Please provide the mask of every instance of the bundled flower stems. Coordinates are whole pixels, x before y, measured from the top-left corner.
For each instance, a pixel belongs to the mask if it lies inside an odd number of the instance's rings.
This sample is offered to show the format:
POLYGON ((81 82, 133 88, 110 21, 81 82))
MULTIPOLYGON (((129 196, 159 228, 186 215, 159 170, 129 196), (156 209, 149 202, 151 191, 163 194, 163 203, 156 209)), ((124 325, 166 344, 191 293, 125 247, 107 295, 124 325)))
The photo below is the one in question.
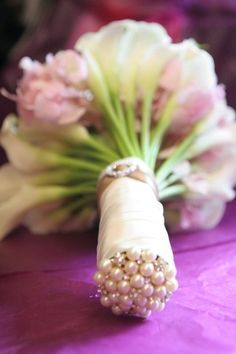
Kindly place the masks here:
POLYGON ((54 55, 48 54, 43 64, 26 57, 19 62, 23 73, 14 95, 2 90, 3 94, 16 101, 18 116, 9 115, 3 123, 0 140, 9 160, 0 170, 0 238, 4 238, 9 232, 19 225, 27 226, 33 233, 44 234, 54 231, 65 231, 82 230, 90 227, 100 218, 97 254, 97 271, 94 278, 98 286, 101 304, 110 308, 115 315, 126 314, 147 318, 154 310, 162 310, 173 293, 178 287, 174 259, 165 224, 170 231, 205 229, 215 226, 223 216, 226 202, 233 199, 236 180, 236 128, 234 112, 226 103, 224 87, 217 83, 212 57, 191 39, 174 45, 162 26, 155 24, 125 20, 111 23, 97 32, 83 35, 78 41, 74 50, 61 51, 54 55))

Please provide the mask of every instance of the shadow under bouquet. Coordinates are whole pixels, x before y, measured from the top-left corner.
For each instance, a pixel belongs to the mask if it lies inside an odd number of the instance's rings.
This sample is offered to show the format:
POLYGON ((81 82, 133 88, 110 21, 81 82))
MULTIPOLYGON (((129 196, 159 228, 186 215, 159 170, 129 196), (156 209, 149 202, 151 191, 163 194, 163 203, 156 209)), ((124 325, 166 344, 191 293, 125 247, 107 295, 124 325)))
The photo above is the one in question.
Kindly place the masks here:
POLYGON ((23 72, 15 94, 3 93, 16 101, 19 117, 12 115, 7 116, 2 127, 0 141, 6 152, 9 162, 0 168, 0 238, 2 239, 18 225, 26 225, 33 233, 44 234, 54 231, 63 232, 91 228, 100 219, 97 253, 97 271, 94 278, 98 286, 101 304, 117 315, 124 313, 146 318, 155 310, 163 310, 172 293, 178 288, 174 259, 165 225, 171 231, 203 229, 214 227, 223 216, 226 202, 234 198, 234 186, 236 182, 236 128, 234 111, 226 104, 224 86, 218 85, 212 57, 191 39, 174 45, 162 26, 156 24, 126 20, 111 23, 97 32, 83 35, 78 41, 74 50, 61 51, 54 55, 48 54, 43 64, 26 57, 19 62, 23 72))

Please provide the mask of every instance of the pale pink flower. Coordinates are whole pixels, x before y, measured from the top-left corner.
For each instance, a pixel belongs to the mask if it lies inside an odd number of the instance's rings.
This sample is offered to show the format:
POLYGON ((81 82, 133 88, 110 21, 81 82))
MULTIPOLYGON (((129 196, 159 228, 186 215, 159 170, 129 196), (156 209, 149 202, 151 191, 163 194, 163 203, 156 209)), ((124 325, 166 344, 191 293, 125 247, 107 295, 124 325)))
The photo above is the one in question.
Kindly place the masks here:
POLYGON ((214 171, 219 168, 219 166, 224 160, 227 155, 228 151, 228 148, 222 149, 222 146, 216 146, 199 155, 195 160, 199 166, 200 165, 205 171, 209 172, 214 171))
MULTIPOLYGON (((197 139, 194 146, 192 146, 192 151, 195 155, 191 160, 194 171, 192 175, 201 175, 206 182, 208 193, 212 193, 215 195, 221 195, 222 199, 229 200, 234 197, 234 193, 233 189, 236 184, 236 125, 230 122, 229 124, 222 126, 217 126, 197 139)), ((190 159, 191 157, 191 147, 190 149, 190 159)))
POLYGON ((171 59, 165 66, 161 74, 161 75, 157 91, 154 98, 153 103, 153 116, 154 120, 158 119, 167 101, 171 94, 172 93, 176 90, 179 85, 181 76, 181 62, 177 59, 171 59))
POLYGON ((86 81, 87 74, 86 63, 79 53, 69 50, 60 52, 54 56, 51 55, 47 56, 45 64, 41 64, 37 61, 33 61, 29 58, 23 58, 20 65, 23 70, 24 74, 18 85, 16 98, 19 115, 24 119, 32 120, 35 119, 62 124, 76 122, 85 112, 90 98, 89 93, 86 89, 86 81))
POLYGON ((217 86, 212 89, 207 89, 191 86, 185 88, 180 90, 177 94, 177 106, 173 116, 172 124, 171 125, 170 130, 175 132, 180 131, 181 133, 189 131, 193 126, 196 123, 200 120, 205 118, 211 111, 216 103, 221 99, 223 94, 222 92, 223 88, 221 86, 217 86))
POLYGON ((181 73, 182 65, 179 59, 171 59, 173 60, 169 61, 162 72, 159 84, 162 88, 170 92, 172 92, 176 90, 179 85, 181 77, 181 73))
POLYGON ((182 181, 188 189, 188 194, 198 197, 208 198, 217 197, 221 198, 224 202, 232 200, 235 196, 234 187, 236 180, 235 176, 236 170, 235 161, 227 161, 226 163, 220 166, 217 172, 206 173, 205 171, 194 172, 189 175, 184 177, 182 181))
POLYGON ((69 85, 74 85, 72 86, 80 88, 83 84, 87 77, 88 73, 86 62, 84 61, 78 53, 72 50, 68 50, 64 51, 59 51, 54 57, 52 54, 48 54, 46 58, 46 62, 50 69, 51 73, 53 73, 60 78, 69 85))
POLYGON ((212 198, 202 198, 177 200, 169 203, 165 205, 165 216, 167 224, 169 228, 172 232, 185 231, 192 231, 200 229, 208 229, 212 228, 218 224, 224 214, 225 208, 225 203, 222 199, 218 197, 212 198))
MULTIPOLYGON (((167 202, 165 206, 166 212, 167 222, 172 231, 191 230, 214 227, 220 220, 224 213, 226 203, 235 198, 235 193, 234 188, 236 184, 236 134, 235 125, 229 118, 229 123, 221 127, 216 125, 213 129, 201 136, 189 150, 189 168, 185 174, 180 175, 180 181, 187 187, 187 191, 180 200, 167 202), (195 158, 190 158, 192 153, 195 158)), ((178 176, 178 171, 173 170, 178 176)))

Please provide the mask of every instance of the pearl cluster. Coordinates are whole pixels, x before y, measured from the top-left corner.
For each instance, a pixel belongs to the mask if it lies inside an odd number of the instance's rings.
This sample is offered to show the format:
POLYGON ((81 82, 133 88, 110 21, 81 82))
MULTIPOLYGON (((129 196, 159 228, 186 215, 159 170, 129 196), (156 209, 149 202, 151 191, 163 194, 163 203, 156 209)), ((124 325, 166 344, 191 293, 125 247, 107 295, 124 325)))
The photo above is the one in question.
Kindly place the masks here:
POLYGON ((100 301, 103 306, 107 307, 111 307, 112 311, 115 315, 127 314, 146 318, 155 310, 159 311, 163 310, 170 296, 178 287, 178 283, 175 277, 176 273, 175 268, 171 267, 160 257, 150 250, 141 250, 133 248, 124 252, 118 253, 112 258, 104 260, 98 265, 98 270, 93 277, 98 286, 98 290, 100 294, 100 301))

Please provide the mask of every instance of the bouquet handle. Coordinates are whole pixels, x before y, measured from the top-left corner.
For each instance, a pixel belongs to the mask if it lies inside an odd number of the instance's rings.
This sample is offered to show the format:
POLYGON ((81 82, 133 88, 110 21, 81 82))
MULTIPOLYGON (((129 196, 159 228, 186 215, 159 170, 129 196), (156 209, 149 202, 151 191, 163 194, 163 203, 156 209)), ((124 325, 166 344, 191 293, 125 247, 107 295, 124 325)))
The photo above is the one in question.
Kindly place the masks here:
POLYGON ((97 257, 98 272, 94 275, 101 294, 101 304, 107 307, 111 307, 115 314, 126 313, 143 317, 148 317, 153 310, 162 310, 170 296, 177 288, 178 284, 175 278, 176 272, 172 250, 164 223, 163 210, 162 204, 157 200, 157 190, 154 183, 146 183, 147 180, 153 181, 153 177, 147 166, 140 159, 132 158, 117 162, 110 166, 101 177, 98 186, 100 217, 97 257), (137 170, 142 178, 136 178, 137 170), (105 187, 101 186, 105 182, 105 187))

